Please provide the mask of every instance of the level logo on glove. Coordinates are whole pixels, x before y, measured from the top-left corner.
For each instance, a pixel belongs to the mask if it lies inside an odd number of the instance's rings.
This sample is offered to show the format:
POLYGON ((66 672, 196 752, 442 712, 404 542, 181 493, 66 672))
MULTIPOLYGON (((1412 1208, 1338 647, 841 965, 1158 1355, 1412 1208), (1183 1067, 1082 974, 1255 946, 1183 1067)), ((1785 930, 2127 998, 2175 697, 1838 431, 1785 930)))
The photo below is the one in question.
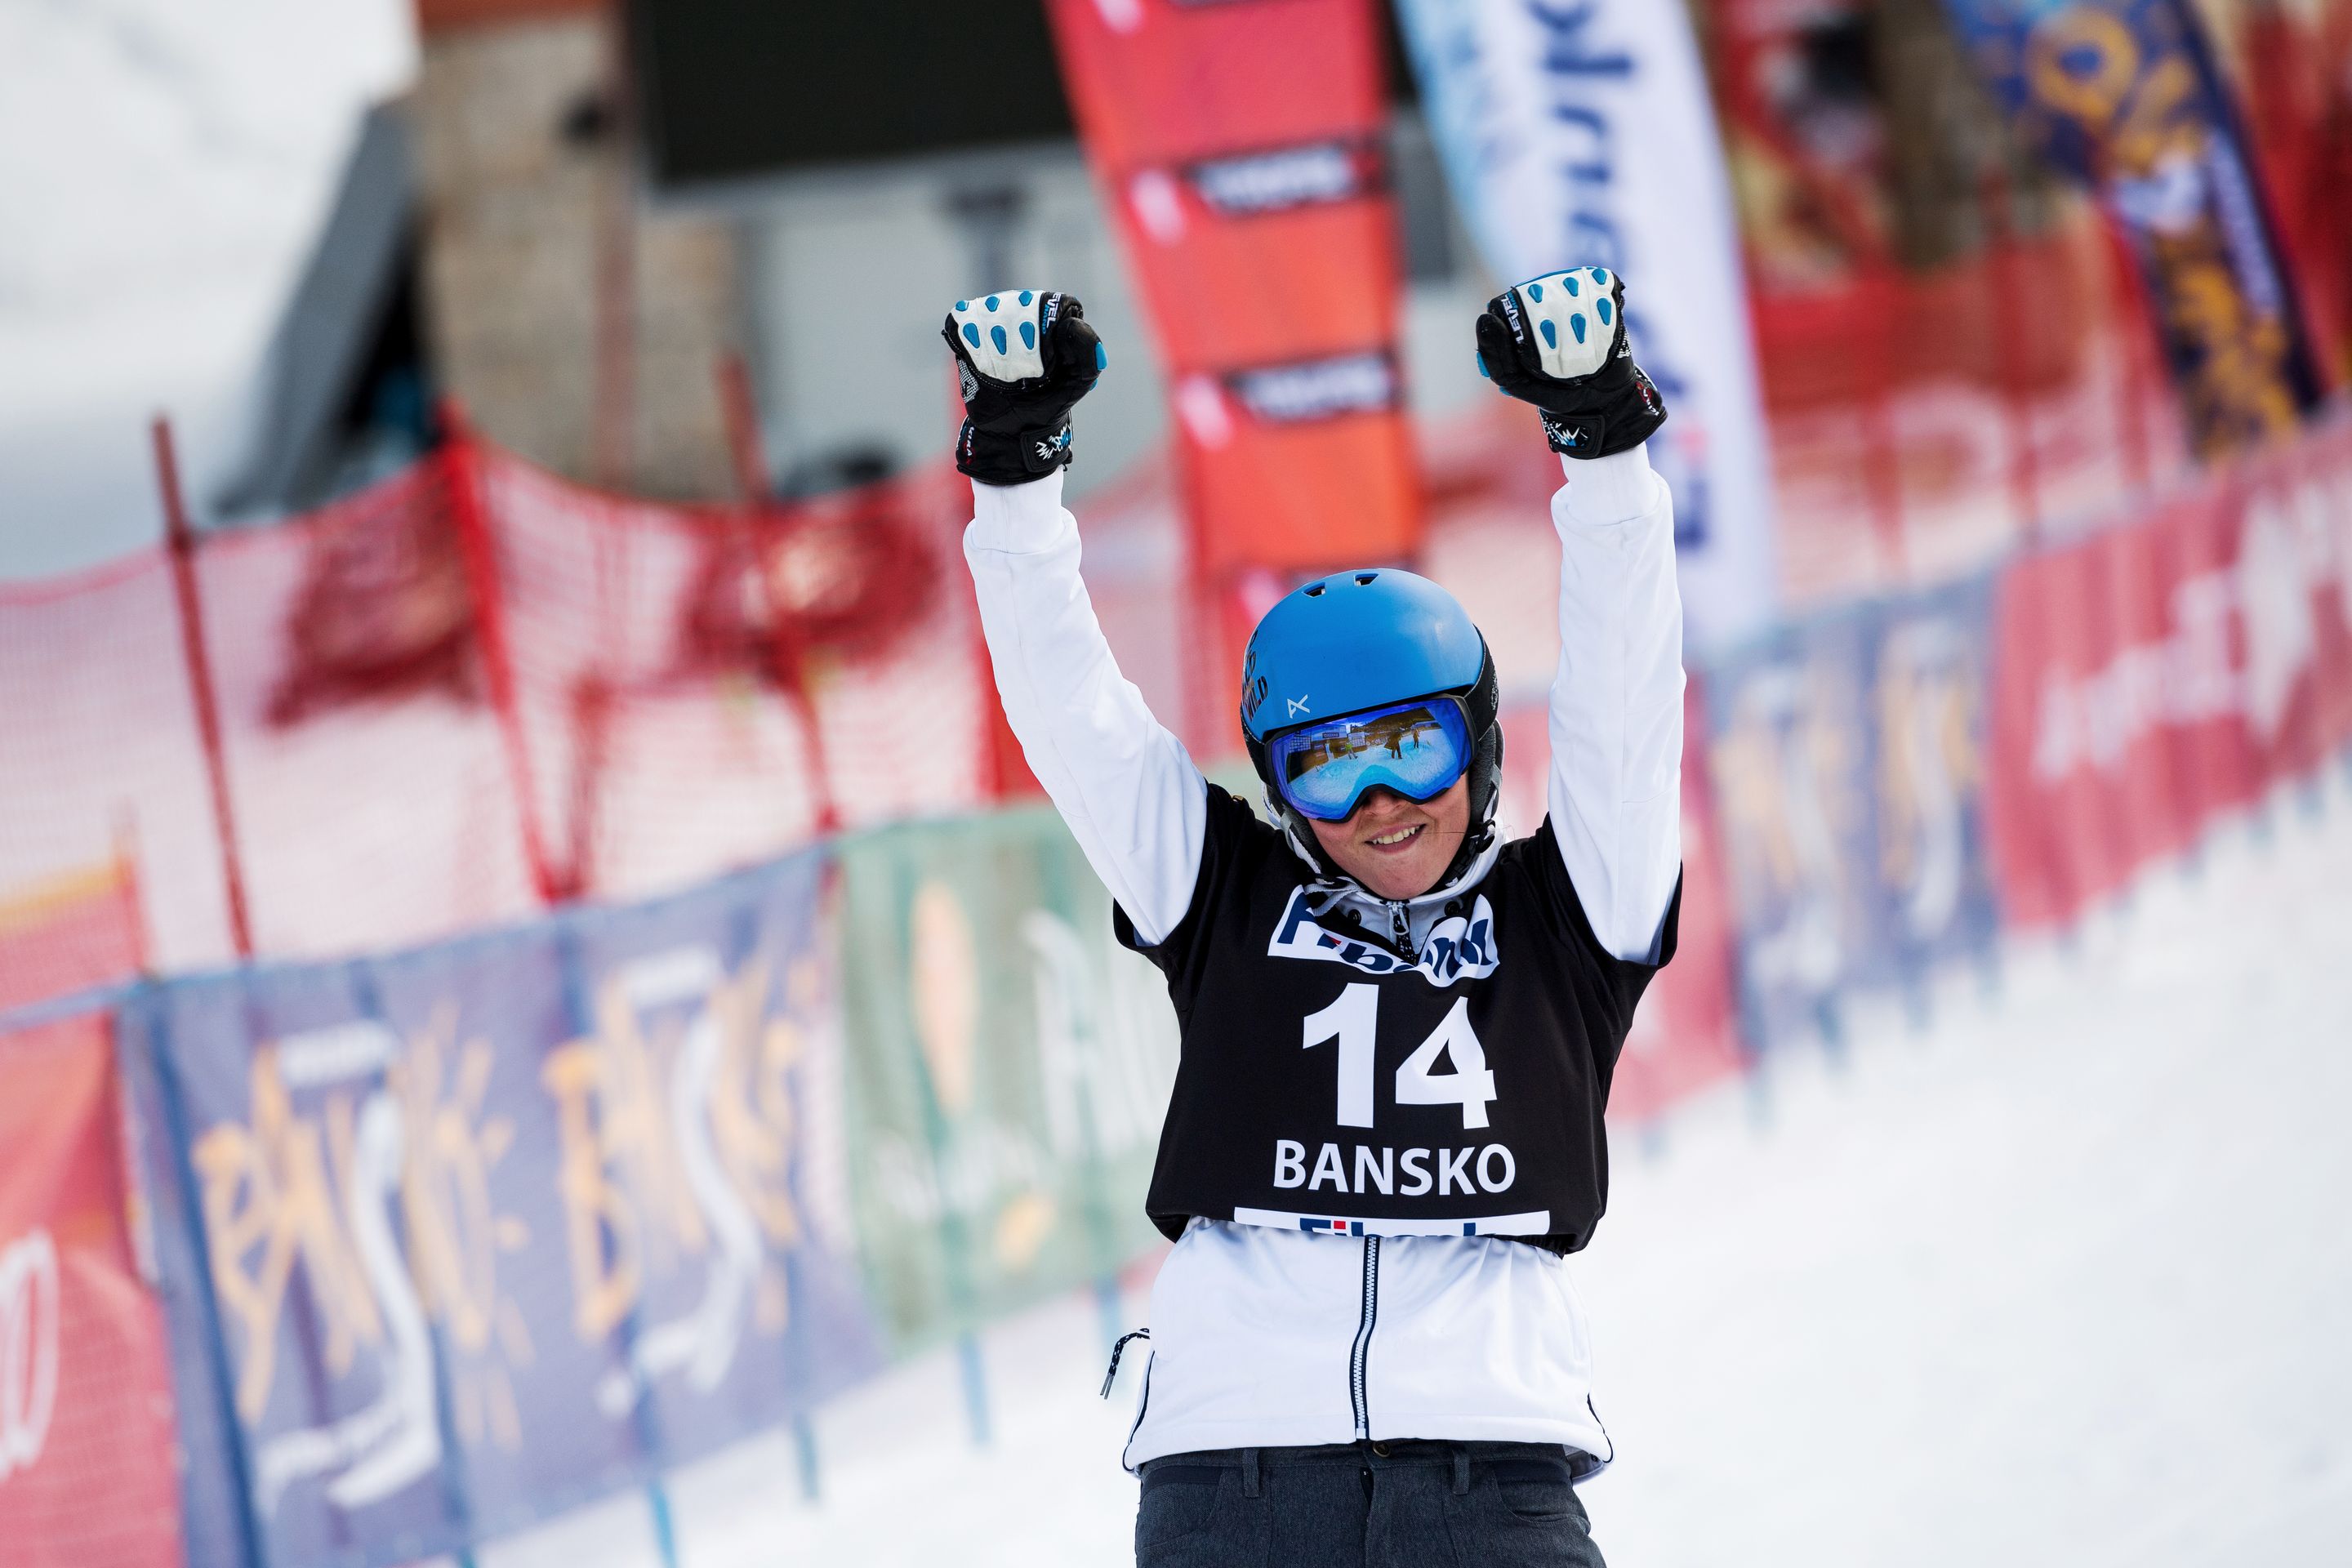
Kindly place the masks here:
POLYGON ((942 332, 957 359, 961 394, 968 413, 955 448, 958 470, 979 482, 1000 485, 1024 484, 1071 461, 1070 409, 1093 387, 1108 359, 1076 298, 1055 291, 1007 289, 956 302, 946 316, 942 332))
POLYGON ((1531 279, 1496 295, 1476 322, 1479 369, 1505 393, 1538 406, 1548 440, 1555 451, 1581 459, 1606 456, 1639 446, 1666 420, 1664 398, 1632 359, 1622 309, 1623 280, 1605 268, 1587 266, 1531 279))

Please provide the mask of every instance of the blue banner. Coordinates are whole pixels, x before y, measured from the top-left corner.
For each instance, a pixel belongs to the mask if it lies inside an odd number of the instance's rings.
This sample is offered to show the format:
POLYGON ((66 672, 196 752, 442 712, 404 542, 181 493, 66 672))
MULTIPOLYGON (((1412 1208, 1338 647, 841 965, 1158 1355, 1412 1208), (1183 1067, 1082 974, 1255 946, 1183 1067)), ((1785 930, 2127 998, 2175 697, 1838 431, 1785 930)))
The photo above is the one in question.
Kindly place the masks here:
POLYGON ((2093 186, 2131 244, 2143 272, 2196 447, 2205 457, 2291 432, 2320 398, 2314 363, 2273 225, 2265 211, 2237 113, 2187 0, 1946 0, 1946 7, 1997 99, 2058 167, 2093 186))
POLYGON ((261 969, 145 989, 121 1011, 124 1055, 142 1066, 141 1103, 172 1135, 149 1141, 158 1230, 188 1455, 190 1563, 390 1564, 452 1550, 562 1510, 795 1415, 879 1364, 878 1341, 864 1308, 845 1196, 832 968, 820 921, 824 863, 812 855, 643 909, 577 911, 540 925, 381 959, 261 969))
POLYGON ((1990 700, 1989 668, 1993 579, 1986 576, 1877 605, 1863 623, 1869 709, 1864 729, 1868 746, 1871 858, 1862 880, 1868 941, 1857 980, 1916 987, 1938 965, 1987 956, 1997 942, 1999 923, 1986 822, 1990 700))
POLYGON ((1989 951, 1998 933, 1983 807, 1990 578, 1926 594, 1865 605, 1790 626, 1706 668, 1709 763, 1735 909, 1743 1023, 1751 1045, 1770 1046, 1806 1033, 1836 1033, 1838 1002, 1853 987, 1918 987, 1935 965, 1989 951))

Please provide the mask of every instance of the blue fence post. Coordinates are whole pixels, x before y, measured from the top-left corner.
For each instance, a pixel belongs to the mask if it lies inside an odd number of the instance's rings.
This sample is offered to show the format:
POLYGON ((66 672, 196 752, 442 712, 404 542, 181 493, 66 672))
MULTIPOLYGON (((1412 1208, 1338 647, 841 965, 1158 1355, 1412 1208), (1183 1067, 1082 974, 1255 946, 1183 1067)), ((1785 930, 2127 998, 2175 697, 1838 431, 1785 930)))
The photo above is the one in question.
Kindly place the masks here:
MULTIPOLYGON (((207 1231, 198 1198, 184 1089, 165 1040, 170 1029, 159 999, 143 1012, 149 1022, 146 1045, 163 1112, 181 1201, 181 1221, 185 1228, 215 1401, 226 1429, 226 1467, 236 1493, 234 1511, 241 1539, 243 1568, 264 1568, 265 1560, 244 1436, 236 1408, 234 1382, 220 1321, 207 1231)), ((141 995, 160 999, 161 989, 142 985, 141 995)))
POLYGON ((674 1520, 666 1489, 657 1472, 646 1483, 645 1491, 657 1552, 665 1568, 677 1568, 678 1563, 674 1520))
POLYGON ((1840 992, 1834 989, 1824 993, 1815 1001, 1814 1021, 1828 1065, 1835 1071, 1842 1072, 1848 1067, 1847 1039, 1840 992))
POLYGON ((1097 1278, 1095 1287, 1099 1328, 1103 1335, 1106 1352, 1116 1343, 1123 1330, 1123 1308, 1118 1276, 1114 1273, 1107 1273, 1097 1278))
POLYGON ((969 1425, 974 1445, 984 1447, 990 1445, 992 1436, 989 1404, 981 1343, 976 1331, 966 1329, 958 1338, 958 1355, 969 1425))
POLYGON ((813 1504, 820 1500, 820 1458, 816 1434, 813 1420, 805 1411, 793 1416, 792 1426, 801 1489, 803 1500, 813 1504))
POLYGON ((1906 964, 1901 987, 1907 1026, 1914 1037, 1925 1037, 1933 1030, 1934 1011, 1930 975, 1925 963, 1906 964))
MULTIPOLYGON (((661 1476, 664 1446, 647 1398, 640 1397, 633 1407, 632 1423, 645 1453, 646 1470, 644 1491, 659 1560, 664 1568, 679 1568, 672 1509, 661 1476)), ((593 1034, 593 1014, 582 970, 574 916, 556 915, 553 934, 567 1022, 574 1038, 593 1034)), ((621 1319, 618 1331, 625 1356, 633 1353, 638 1332, 637 1310, 633 1304, 621 1319)))

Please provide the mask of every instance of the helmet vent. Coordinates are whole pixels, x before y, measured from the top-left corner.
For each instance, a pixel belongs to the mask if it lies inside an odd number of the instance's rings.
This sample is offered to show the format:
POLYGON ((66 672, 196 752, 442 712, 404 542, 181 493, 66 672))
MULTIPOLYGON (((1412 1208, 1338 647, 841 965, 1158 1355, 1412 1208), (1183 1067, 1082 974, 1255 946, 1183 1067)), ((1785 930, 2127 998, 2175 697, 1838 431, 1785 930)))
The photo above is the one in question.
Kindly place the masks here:
POLYGON ((1305 595, 1310 597, 1321 596, 1325 591, 1326 584, 1319 582, 1309 585, 1304 589, 1305 595))
POLYGON ((1369 585, 1376 580, 1379 574, 1370 572, 1355 574, 1354 582, 1359 585, 1369 585))

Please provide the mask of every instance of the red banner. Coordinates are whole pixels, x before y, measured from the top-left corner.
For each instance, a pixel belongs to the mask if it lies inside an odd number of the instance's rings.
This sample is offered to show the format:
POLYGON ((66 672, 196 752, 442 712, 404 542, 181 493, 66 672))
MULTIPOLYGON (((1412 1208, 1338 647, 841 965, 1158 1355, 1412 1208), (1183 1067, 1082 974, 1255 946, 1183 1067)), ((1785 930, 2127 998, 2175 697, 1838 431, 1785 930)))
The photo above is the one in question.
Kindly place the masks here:
POLYGON ((2352 738, 2352 428, 2339 426, 2214 480, 2142 521, 2019 561, 2002 577, 1997 617, 1990 826, 1996 870, 2009 922, 2026 927, 2063 922, 2152 860, 2186 848, 2215 813, 2249 802, 2273 783, 2308 772, 2352 738))
POLYGON ((1686 692, 1681 791, 1684 868, 1676 955, 1643 997, 1615 1070, 1608 1110, 1612 1123, 1635 1126, 1650 1121, 1695 1092, 1742 1068, 1732 970, 1733 910, 1709 784, 1704 739, 1707 731, 1700 687, 1694 678, 1686 692))
MULTIPOLYGON (((1686 696, 1681 794, 1684 876, 1676 956, 1644 994, 1617 1064, 1609 1096, 1609 1121, 1622 1129, 1648 1123, 1696 1092, 1740 1070, 1744 1064, 1734 998, 1733 909, 1706 766, 1706 723, 1699 686, 1695 677, 1686 696)), ((1507 833, 1531 832, 1547 813, 1549 744, 1546 706, 1531 701, 1507 708, 1503 719, 1506 734, 1502 811, 1507 833)))
POLYGON ((1152 313, 1168 364, 1192 524, 1196 571, 1214 581, 1242 567, 1313 568, 1409 555, 1419 542, 1419 508, 1395 343, 1402 275, 1385 151, 1386 103, 1370 0, 1055 0, 1048 5, 1076 120, 1152 313))
POLYGON ((91 1014, 0 1037, 0 1539, 9 1568, 176 1568, 182 1560, 170 1385, 161 1314, 135 1264, 128 1229, 120 1109, 108 1018, 91 1014))

